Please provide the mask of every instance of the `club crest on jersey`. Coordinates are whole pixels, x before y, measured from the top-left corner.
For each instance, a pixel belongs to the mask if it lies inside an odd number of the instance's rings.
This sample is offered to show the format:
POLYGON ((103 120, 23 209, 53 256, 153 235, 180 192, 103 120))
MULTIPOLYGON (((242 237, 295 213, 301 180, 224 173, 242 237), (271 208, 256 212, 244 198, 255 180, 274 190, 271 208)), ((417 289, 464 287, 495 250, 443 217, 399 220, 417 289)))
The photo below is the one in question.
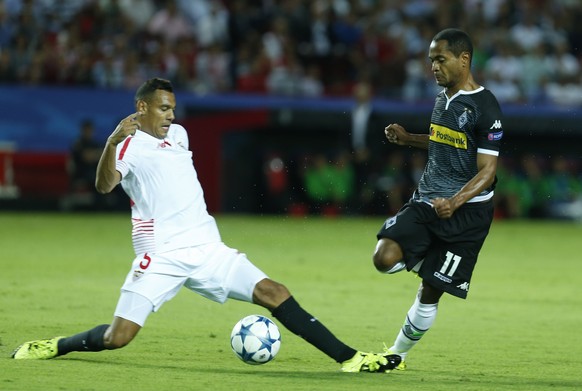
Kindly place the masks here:
POLYGON ((396 216, 390 218, 385 221, 385 229, 387 229, 389 228, 396 223, 396 216))
POLYGON ((132 280, 135 281, 141 277, 145 273, 141 270, 136 269, 133 273, 132 280))
POLYGON ((459 116, 458 120, 458 124, 459 128, 463 128, 467 123, 468 121, 468 117, 466 109, 461 116, 459 116))

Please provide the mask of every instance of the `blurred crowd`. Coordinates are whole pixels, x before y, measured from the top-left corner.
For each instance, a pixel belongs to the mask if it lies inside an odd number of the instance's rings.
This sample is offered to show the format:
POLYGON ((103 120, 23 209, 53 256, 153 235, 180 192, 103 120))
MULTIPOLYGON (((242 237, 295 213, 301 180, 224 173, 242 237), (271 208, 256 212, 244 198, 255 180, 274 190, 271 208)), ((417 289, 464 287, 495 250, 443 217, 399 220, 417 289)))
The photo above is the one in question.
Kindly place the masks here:
POLYGON ((411 101, 432 100, 436 88, 427 62, 427 46, 434 34, 442 28, 454 26, 465 29, 473 38, 475 45, 473 69, 480 83, 493 90, 501 102, 551 102, 562 105, 582 105, 582 23, 582 2, 577 0, 228 0, 0 0, 0 83, 56 85, 80 85, 114 89, 133 89, 153 75, 170 79, 181 89, 199 93, 241 92, 301 96, 349 96, 355 83, 365 80, 373 85, 375 96, 392 97, 411 101))
MULTIPOLYGON (((301 156, 295 161, 290 157, 270 156, 265 163, 265 199, 261 212, 276 213, 336 215, 394 215, 410 197, 417 185, 426 163, 426 154, 419 150, 394 148, 365 163, 370 165, 369 169, 359 166, 349 155, 349 151, 335 151, 301 156)), ((498 162, 498 182, 495 190, 496 218, 547 218, 582 221, 582 161, 575 156, 561 155, 549 157, 540 153, 527 152, 514 156, 506 156, 498 162)))
MULTIPOLYGON (((582 5, 580 0, 0 0, 0 84, 82 86, 94 88, 135 90, 143 81, 155 76, 170 79, 177 89, 198 94, 234 92, 306 97, 331 96, 353 97, 356 104, 352 113, 351 150, 311 155, 289 168, 286 156, 269 159, 266 189, 274 212, 298 207, 298 212, 339 213, 392 213, 405 201, 414 187, 424 164, 423 155, 406 152, 375 153, 365 139, 367 131, 386 126, 371 110, 370 100, 377 96, 413 102, 433 100, 437 90, 427 57, 427 47, 434 34, 445 27, 460 27, 470 34, 474 42, 473 72, 477 81, 493 91, 500 102, 582 106, 582 5)), ((543 159, 532 156, 503 158, 497 195, 499 216, 513 217, 572 216, 572 203, 581 211, 580 159, 543 159)))
POLYGON ((582 221, 582 161, 577 157, 565 155, 554 156, 550 158, 538 153, 526 153, 520 156, 502 158, 498 167, 498 183, 495 196, 498 217, 505 218, 553 218, 582 221))

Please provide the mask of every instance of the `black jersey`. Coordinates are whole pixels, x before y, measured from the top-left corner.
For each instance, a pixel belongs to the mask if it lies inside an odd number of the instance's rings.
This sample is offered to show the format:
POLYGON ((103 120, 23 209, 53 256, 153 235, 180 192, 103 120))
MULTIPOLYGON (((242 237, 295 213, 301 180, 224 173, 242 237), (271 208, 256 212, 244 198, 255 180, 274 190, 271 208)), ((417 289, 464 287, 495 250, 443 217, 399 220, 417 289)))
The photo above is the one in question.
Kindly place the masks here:
MULTIPOLYGON (((428 152, 428 161, 418 187, 415 198, 433 199, 437 197, 449 198, 456 194, 463 186, 477 174, 477 154, 482 153, 498 156, 500 147, 500 141, 503 135, 501 110, 495 96, 487 89, 481 87, 473 91, 460 91, 449 99, 443 91, 437 95, 431 118, 428 152)), ((493 194, 493 185, 468 202, 482 201, 491 198, 493 194)))

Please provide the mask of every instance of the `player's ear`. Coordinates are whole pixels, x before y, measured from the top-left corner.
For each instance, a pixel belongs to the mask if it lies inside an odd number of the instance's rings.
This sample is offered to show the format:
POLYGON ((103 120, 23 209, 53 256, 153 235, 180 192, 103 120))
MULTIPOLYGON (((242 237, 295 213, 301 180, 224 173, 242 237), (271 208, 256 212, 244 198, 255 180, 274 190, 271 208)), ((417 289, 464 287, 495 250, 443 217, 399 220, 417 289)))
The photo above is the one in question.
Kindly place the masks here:
POLYGON ((461 59, 463 67, 470 67, 471 57, 469 52, 462 52, 461 55, 461 59))
POLYGON ((147 103, 143 100, 138 100, 136 106, 137 111, 138 115, 144 115, 147 111, 147 103))

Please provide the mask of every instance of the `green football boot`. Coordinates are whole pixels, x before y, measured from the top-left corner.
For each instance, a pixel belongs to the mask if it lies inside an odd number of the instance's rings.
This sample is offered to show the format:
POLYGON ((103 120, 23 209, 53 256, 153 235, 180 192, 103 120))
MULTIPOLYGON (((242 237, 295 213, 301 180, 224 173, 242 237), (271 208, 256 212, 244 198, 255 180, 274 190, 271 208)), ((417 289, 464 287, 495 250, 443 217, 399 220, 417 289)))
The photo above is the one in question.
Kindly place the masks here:
POLYGON ((56 337, 51 339, 39 340, 26 342, 19 346, 12 354, 12 358, 17 359, 33 359, 38 360, 55 358, 58 354, 58 341, 65 337, 56 337))

